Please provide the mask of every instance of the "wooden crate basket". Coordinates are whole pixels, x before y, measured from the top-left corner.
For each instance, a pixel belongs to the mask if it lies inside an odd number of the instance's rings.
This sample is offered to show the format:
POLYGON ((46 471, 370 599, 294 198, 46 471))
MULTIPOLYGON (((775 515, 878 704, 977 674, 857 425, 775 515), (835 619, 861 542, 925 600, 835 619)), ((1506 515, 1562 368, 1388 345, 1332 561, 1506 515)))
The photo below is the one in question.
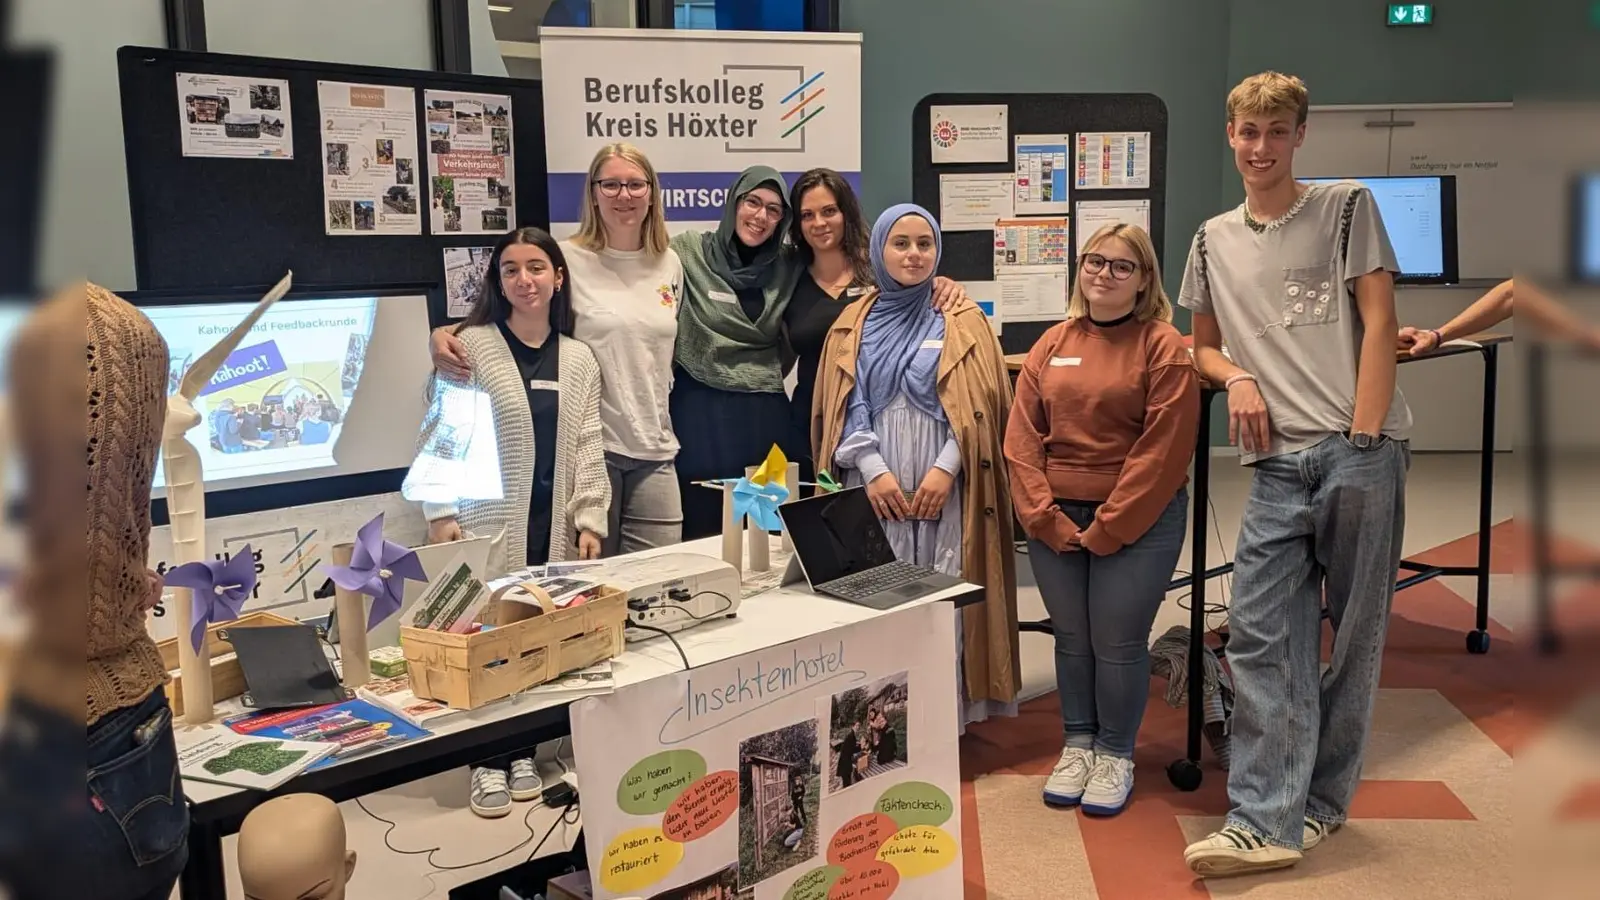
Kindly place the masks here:
MULTIPOLYGON (((214 701, 219 702, 243 695, 246 689, 245 679, 232 645, 218 636, 220 630, 235 628, 293 625, 299 622, 268 612, 253 612, 242 615, 238 620, 212 624, 207 629, 205 655, 210 661, 214 701)), ((165 639, 157 644, 164 666, 172 676, 166 690, 174 716, 182 716, 184 711, 182 695, 178 640, 187 639, 186 635, 165 639)))
POLYGON ((402 625, 399 633, 413 692, 419 698, 436 700, 458 709, 473 709, 556 678, 565 673, 615 657, 623 651, 627 612, 625 592, 608 585, 601 588, 599 597, 576 607, 539 614, 523 603, 492 601, 481 618, 497 627, 477 634, 457 634, 402 625))

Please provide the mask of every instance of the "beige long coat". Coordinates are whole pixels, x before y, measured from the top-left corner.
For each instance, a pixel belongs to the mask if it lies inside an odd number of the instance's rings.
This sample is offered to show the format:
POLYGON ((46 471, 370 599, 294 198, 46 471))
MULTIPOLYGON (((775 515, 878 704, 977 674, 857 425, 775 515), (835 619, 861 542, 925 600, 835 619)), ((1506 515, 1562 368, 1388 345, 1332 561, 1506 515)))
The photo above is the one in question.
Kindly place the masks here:
MULTIPOLYGON (((967 301, 944 313, 947 328, 938 371, 937 393, 960 448, 963 483, 963 579, 986 587, 986 601, 965 607, 963 615, 965 685, 969 701, 1015 701, 1020 688, 1013 516, 1003 450, 1006 422, 1012 403, 1012 390, 1001 349, 987 318, 975 304, 967 301)), ((834 453, 842 440, 848 399, 856 383, 856 363, 865 317, 878 296, 874 292, 844 309, 827 335, 820 365, 812 415, 811 444, 818 469, 831 469, 834 453)))

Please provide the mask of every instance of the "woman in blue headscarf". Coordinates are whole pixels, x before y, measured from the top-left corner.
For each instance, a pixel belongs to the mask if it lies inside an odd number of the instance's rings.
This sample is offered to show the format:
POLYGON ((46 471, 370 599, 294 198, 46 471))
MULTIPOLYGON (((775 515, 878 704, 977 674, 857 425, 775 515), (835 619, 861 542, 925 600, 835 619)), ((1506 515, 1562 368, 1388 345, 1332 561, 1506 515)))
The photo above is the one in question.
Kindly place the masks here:
POLYGON ((840 313, 825 342, 813 409, 812 442, 817 466, 830 468, 846 486, 864 485, 896 554, 902 561, 929 566, 986 588, 986 602, 964 608, 958 631, 963 665, 962 725, 996 714, 1014 715, 1019 688, 1013 522, 1002 443, 1012 398, 1003 355, 987 316, 968 299, 941 311, 929 303, 942 244, 935 217, 923 208, 905 203, 883 212, 872 229, 870 252, 877 289, 840 313))

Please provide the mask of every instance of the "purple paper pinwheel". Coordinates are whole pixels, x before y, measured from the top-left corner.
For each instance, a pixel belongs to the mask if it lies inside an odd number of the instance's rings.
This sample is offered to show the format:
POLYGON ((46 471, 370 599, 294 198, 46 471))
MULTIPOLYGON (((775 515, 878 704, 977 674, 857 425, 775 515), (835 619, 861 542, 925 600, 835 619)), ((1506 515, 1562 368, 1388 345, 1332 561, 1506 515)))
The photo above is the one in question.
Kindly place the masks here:
POLYGON ((374 597, 367 627, 369 631, 385 619, 399 611, 403 601, 404 580, 426 581, 427 577, 414 550, 384 539, 382 529, 384 516, 380 514, 359 529, 349 566, 326 565, 323 569, 338 587, 374 597))
POLYGON ((251 595, 257 583, 256 562, 251 548, 248 544, 225 561, 217 560, 187 563, 172 569, 164 575, 166 585, 192 589, 192 621, 190 639, 196 653, 201 653, 208 624, 239 619, 244 603, 251 595))

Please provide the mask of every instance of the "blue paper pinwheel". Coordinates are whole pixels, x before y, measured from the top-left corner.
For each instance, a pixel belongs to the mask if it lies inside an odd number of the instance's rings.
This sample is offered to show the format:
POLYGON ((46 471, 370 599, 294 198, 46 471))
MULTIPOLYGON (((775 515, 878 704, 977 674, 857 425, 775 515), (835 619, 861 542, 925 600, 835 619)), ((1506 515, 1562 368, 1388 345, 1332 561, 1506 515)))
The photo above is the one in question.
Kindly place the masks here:
POLYGON ((415 551, 383 538, 383 517, 382 513, 358 530, 350 564, 346 566, 326 565, 323 569, 338 587, 374 597, 367 625, 369 631, 382 621, 400 610, 404 592, 404 580, 427 581, 426 575, 415 551))
POLYGON ((787 461, 780 449, 774 446, 761 466, 752 475, 734 481, 734 514, 737 520, 748 517, 758 529, 769 532, 783 531, 782 521, 777 508, 789 498, 790 493, 785 484, 787 461))
POLYGON ((257 583, 256 564, 252 549, 248 544, 224 561, 218 560, 186 563, 167 572, 164 577, 167 585, 192 589, 192 620, 190 639, 196 653, 201 653, 208 624, 239 619, 244 603, 251 595, 257 583))

